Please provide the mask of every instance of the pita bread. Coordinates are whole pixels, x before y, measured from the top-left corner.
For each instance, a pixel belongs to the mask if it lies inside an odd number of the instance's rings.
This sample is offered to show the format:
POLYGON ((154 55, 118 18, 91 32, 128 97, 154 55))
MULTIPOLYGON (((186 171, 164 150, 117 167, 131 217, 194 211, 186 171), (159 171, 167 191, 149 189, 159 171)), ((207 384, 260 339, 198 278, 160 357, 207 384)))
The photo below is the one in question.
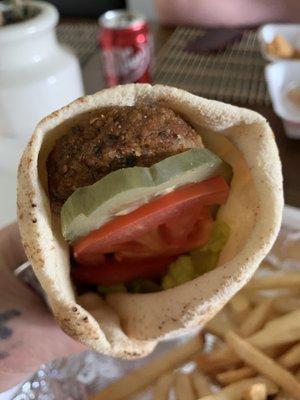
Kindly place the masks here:
POLYGON ((250 278, 272 246, 280 227, 283 203, 281 166, 272 130, 262 116, 253 111, 198 97, 182 90, 160 85, 130 84, 105 90, 79 99, 46 117, 37 126, 20 162, 18 177, 18 218, 25 251, 48 297, 55 317, 64 331, 75 339, 102 353, 127 359, 144 356, 150 352, 159 340, 173 337, 200 327, 217 313, 221 308, 250 278), (147 102, 160 101, 181 114, 192 124, 202 137, 205 145, 231 165, 234 173, 228 202, 219 210, 219 217, 230 225, 231 233, 229 240, 222 252, 216 269, 178 287, 157 293, 143 294, 130 294, 124 293, 109 295, 105 301, 94 292, 76 298, 70 278, 70 268, 68 246, 61 236, 59 220, 51 214, 47 192, 46 159, 56 139, 64 134, 66 127, 75 118, 86 112, 108 105, 132 105, 143 101, 147 102))

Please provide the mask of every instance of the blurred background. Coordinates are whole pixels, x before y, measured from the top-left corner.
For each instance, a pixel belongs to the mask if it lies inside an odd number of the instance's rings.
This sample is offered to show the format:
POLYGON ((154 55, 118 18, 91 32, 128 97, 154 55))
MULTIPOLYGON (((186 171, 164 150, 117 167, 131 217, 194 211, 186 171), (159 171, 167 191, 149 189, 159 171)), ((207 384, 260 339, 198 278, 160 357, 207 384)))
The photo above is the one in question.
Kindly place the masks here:
POLYGON ((298 175, 300 148, 300 4, 298 0, 182 0, 54 0, 47 3, 42 1, 7 0, 0 2, 0 188, 0 227, 15 219, 16 170, 20 155, 37 122, 44 116, 84 94, 89 94, 106 87, 129 82, 161 83, 183 88, 198 95, 254 109, 265 116, 273 128, 279 148, 283 166, 286 203, 300 208, 300 180, 298 175))

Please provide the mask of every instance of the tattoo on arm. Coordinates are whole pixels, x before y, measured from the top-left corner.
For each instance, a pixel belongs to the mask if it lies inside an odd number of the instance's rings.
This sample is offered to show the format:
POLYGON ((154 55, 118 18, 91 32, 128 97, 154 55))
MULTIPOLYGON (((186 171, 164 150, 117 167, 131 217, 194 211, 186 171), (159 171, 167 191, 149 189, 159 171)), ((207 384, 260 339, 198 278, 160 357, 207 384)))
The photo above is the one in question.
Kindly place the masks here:
MULTIPOLYGON (((13 318, 18 317, 21 315, 21 311, 17 309, 10 309, 5 311, 0 312, 0 341, 7 339, 11 337, 13 333, 13 329, 6 325, 13 318)), ((8 351, 2 350, 0 350, 0 360, 3 360, 9 356, 9 355, 8 351)))
MULTIPOLYGON (((16 309, 9 309, 9 310, 2 312, 0 312, 0 340, 3 340, 8 338, 12 335, 13 331, 12 328, 11 328, 6 325, 8 321, 15 317, 17 317, 21 315, 21 311, 16 309)), ((1 358, 1 352, 0 354, 0 360, 1 358)))
POLYGON ((0 351, 0 360, 2 360, 8 357, 9 355, 10 354, 6 351, 0 351))

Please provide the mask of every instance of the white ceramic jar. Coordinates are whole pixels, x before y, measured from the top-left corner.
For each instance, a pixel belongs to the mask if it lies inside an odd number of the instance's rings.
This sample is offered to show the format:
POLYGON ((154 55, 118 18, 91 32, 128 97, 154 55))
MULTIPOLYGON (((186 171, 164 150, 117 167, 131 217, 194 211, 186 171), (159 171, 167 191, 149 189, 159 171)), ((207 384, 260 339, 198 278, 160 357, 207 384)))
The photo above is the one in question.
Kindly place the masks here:
POLYGON ((83 88, 80 67, 77 59, 72 51, 57 42, 55 29, 59 16, 55 7, 45 2, 32 1, 28 4, 37 10, 37 15, 23 22, 8 25, 0 28, 0 137, 13 137, 25 141, 31 134, 37 122, 43 117, 58 108, 83 95, 83 88))

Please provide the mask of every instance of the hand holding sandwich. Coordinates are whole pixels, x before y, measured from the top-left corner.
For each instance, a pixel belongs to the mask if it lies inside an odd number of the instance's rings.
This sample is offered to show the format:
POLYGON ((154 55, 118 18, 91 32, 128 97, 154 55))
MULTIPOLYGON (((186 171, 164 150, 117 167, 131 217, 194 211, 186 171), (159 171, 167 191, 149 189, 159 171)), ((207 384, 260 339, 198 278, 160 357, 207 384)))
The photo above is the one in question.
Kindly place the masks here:
POLYGON ((16 223, 0 231, 0 291, 1 295, 0 318, 0 392, 5 391, 29 377, 43 363, 49 362, 57 358, 81 351, 84 347, 63 333, 46 307, 36 293, 28 287, 13 275, 13 269, 26 260, 16 223))

